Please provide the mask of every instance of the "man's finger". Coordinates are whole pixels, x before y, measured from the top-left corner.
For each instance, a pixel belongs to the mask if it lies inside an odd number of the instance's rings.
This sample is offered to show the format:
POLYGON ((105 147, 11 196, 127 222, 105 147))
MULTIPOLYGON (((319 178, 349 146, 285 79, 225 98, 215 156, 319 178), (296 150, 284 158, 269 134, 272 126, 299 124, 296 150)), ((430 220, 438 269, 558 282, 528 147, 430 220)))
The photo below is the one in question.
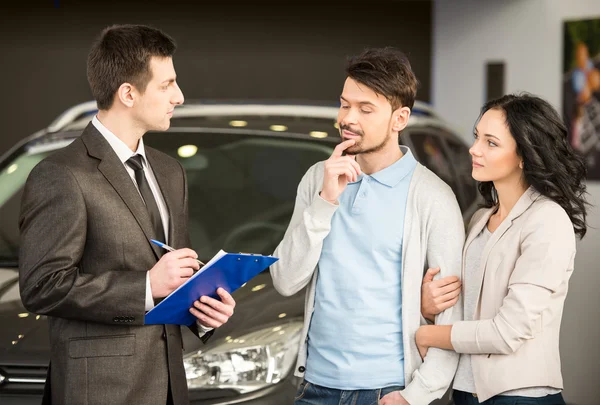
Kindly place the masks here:
POLYGON ((439 273, 440 269, 441 268, 438 267, 434 268, 429 268, 426 273, 423 279, 423 283, 431 282, 436 274, 439 273))
POLYGON ((359 176, 362 172, 360 166, 356 161, 355 159, 355 155, 354 155, 351 157, 347 155, 343 158, 350 163, 356 171, 359 176))
POLYGON ((220 296, 223 303, 230 306, 235 307, 236 303, 232 296, 225 289, 221 287, 220 286, 217 290, 217 294, 220 296))
POLYGON ((217 311, 229 317, 233 315, 233 305, 228 305, 220 301, 206 296, 202 296, 199 301, 204 304, 211 307, 217 311))
POLYGON ((331 156, 334 157, 340 157, 347 148, 355 144, 356 140, 350 139, 343 142, 342 142, 335 147, 333 152, 331 156))
POLYGON ((221 312, 212 308, 208 305, 202 303, 198 301, 194 301, 194 307, 209 317, 217 321, 222 323, 226 323, 229 318, 229 315, 221 312))
POLYGON ((191 277, 194 273, 194 269, 189 267, 184 267, 180 269, 180 274, 179 274, 181 278, 187 278, 191 277))
POLYGON ((215 329, 221 326, 223 324, 206 315, 197 309, 193 307, 192 306, 189 310, 200 322, 203 326, 208 327, 214 328, 215 329))
POLYGON ((341 168, 348 169, 350 169, 355 172, 360 172, 360 167, 356 162, 348 160, 338 160, 331 162, 328 167, 328 168, 330 172, 333 170, 341 168), (354 164, 351 163, 354 162, 354 164))
POLYGON ((186 258, 182 258, 178 263, 179 267, 187 267, 192 268, 196 270, 198 270, 200 266, 196 259, 191 258, 187 257, 186 258))
POLYGON ((178 249, 172 252, 168 253, 174 256, 179 259, 188 258, 197 259, 198 257, 197 253, 193 250, 188 248, 181 248, 183 249, 178 249))

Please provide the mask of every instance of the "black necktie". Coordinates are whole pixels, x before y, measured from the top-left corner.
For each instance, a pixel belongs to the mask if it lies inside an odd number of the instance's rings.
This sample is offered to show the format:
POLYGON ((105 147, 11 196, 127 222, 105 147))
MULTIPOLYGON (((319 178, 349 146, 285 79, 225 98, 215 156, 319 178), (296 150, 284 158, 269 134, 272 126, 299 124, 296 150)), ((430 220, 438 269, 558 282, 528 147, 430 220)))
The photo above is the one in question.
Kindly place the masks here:
POLYGON ((159 241, 166 242, 161 216, 154 196, 150 188, 146 177, 144 173, 142 162, 142 155, 137 154, 129 158, 126 163, 134 170, 137 184, 142 197, 150 216, 151 221, 155 235, 154 235, 159 241))

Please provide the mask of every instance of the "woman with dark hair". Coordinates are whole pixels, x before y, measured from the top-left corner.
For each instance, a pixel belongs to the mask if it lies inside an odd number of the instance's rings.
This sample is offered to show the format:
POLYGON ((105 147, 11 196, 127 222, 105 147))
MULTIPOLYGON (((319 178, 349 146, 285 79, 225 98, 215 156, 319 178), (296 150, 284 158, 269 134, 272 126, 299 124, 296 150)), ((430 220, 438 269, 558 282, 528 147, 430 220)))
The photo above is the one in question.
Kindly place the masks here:
MULTIPOLYGON (((474 131, 474 142, 470 150, 473 162, 472 176, 479 182, 479 190, 484 200, 483 208, 475 213, 469 225, 463 252, 462 291, 458 304, 463 306, 465 320, 451 325, 424 325, 417 331, 415 340, 423 358, 430 346, 462 353, 453 386, 455 405, 476 404, 565 404, 561 392, 563 385, 560 367, 559 334, 564 302, 573 268, 576 249, 576 236, 582 238, 586 234, 585 165, 568 143, 566 128, 558 114, 548 102, 528 94, 503 96, 484 105, 474 131)), ((431 319, 440 310, 425 303, 433 301, 424 288, 423 301, 424 315, 431 319)), ((440 288, 433 295, 447 293, 440 288)))

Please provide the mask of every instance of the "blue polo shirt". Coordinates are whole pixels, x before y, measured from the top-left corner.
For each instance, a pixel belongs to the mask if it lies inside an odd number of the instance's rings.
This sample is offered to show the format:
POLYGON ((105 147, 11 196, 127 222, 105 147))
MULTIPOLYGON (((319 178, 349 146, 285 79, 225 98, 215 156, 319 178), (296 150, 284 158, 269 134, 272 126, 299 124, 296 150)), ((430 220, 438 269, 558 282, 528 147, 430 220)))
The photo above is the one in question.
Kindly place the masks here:
POLYGON ((338 200, 340 204, 332 219, 331 231, 323 243, 316 288, 315 307, 308 335, 308 354, 305 377, 309 382, 326 387, 345 390, 372 389, 393 385, 404 386, 404 356, 402 336, 402 301, 401 290, 402 248, 405 210, 410 182, 417 163, 410 150, 402 145, 403 158, 382 170, 370 175, 361 175, 356 182, 350 182, 338 200))

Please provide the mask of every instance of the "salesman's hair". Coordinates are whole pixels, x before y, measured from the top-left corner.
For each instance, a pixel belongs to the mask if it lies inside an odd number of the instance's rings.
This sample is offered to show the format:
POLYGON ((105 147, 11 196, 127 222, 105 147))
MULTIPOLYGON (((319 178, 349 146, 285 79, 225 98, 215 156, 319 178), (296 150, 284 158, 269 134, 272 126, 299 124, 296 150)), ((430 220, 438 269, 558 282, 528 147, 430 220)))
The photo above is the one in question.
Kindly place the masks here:
MULTIPOLYGON (((567 213, 579 238, 583 238, 587 231, 586 216, 586 187, 585 180, 587 169, 583 158, 573 150, 568 140, 568 130, 556 110, 546 101, 536 96, 526 93, 506 95, 488 102, 482 107, 478 121, 489 110, 498 110, 503 112, 507 126, 517 145, 517 154, 523 159, 523 172, 526 182, 543 195, 560 205, 567 213)), ((484 206, 488 208, 497 205, 497 195, 492 181, 478 183, 478 188, 484 199, 484 206)))
POLYGON ((176 49, 176 44, 170 36, 155 28, 142 25, 114 25, 104 29, 92 47, 88 56, 87 65, 87 75, 92 94, 100 110, 107 110, 112 106, 116 92, 123 83, 130 83, 143 94, 152 76, 150 68, 150 57, 172 57, 176 49))

